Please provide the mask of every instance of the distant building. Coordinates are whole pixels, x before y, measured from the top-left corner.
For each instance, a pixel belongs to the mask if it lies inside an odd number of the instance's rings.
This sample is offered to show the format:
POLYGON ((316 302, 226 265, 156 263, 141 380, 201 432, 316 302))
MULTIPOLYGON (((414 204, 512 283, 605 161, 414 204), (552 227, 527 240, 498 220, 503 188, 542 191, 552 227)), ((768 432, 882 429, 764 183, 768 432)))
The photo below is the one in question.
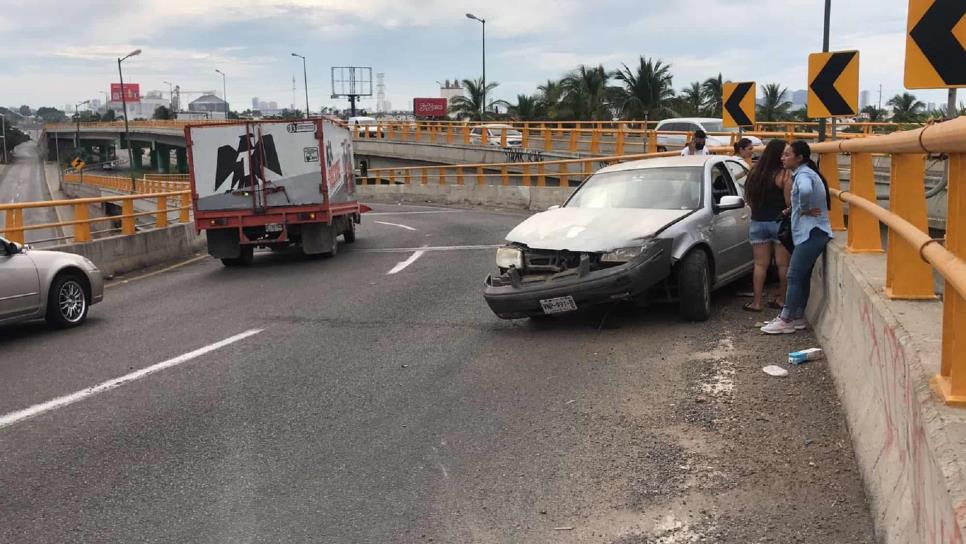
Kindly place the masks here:
MULTIPOLYGON (((170 99, 164 97, 161 91, 148 91, 145 95, 141 97, 136 101, 129 100, 126 105, 128 118, 132 120, 145 119, 152 119, 157 108, 161 106, 171 108, 171 103, 170 99)), ((115 115, 119 119, 123 119, 124 113, 124 105, 121 100, 116 101, 110 100, 105 106, 105 110, 113 110, 115 115)))
POLYGON ((446 98, 449 104, 451 104, 453 99, 464 94, 464 89, 460 85, 459 81, 455 79, 451 82, 448 78, 444 83, 442 87, 440 87, 440 98, 446 98))
POLYGON ((859 106, 860 110, 864 109, 870 105, 871 95, 870 91, 866 90, 862 90, 860 93, 859 106))
POLYGON ((252 97, 251 102, 252 106, 251 107, 252 110, 258 110, 260 109, 259 102, 259 98, 257 97, 252 97))
POLYGON ((204 94, 188 104, 188 112, 201 112, 209 114, 209 118, 224 119, 229 104, 224 100, 212 94, 204 94))

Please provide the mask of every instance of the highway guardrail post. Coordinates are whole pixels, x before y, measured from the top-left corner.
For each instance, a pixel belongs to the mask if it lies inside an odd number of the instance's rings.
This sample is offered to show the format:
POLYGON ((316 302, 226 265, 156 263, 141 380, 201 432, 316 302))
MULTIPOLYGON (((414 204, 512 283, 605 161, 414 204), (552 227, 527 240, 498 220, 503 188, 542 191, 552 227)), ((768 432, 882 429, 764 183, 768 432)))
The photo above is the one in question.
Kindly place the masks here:
POLYGON ((135 227, 134 208, 134 202, 132 198, 127 198, 122 201, 121 232, 125 235, 133 235, 136 231, 135 227))
MULTIPOLYGON (((888 235, 886 295, 894 299, 919 300, 930 300, 936 298, 933 286, 933 278, 931 266, 923 260, 919 248, 913 247, 891 228, 888 235)), ((928 234, 928 224, 924 180, 926 171, 925 164, 925 155, 921 153, 892 153, 892 172, 890 198, 890 210, 904 219, 921 231, 928 234)))
MULTIPOLYGON (((966 406, 966 300, 954 289, 947 285, 944 291, 944 308, 942 354, 941 372, 933 378, 932 385, 947 405, 966 406)), ((966 154, 952 154, 949 159, 947 234, 946 248, 960 259, 966 259, 966 154)))
POLYGON ((73 225, 73 238, 75 242, 87 242, 91 241, 91 229, 89 221, 88 204, 74 204, 74 219, 79 222, 73 225))
MULTIPOLYGON (((848 236, 848 250, 853 253, 882 253, 880 222, 872 215, 859 207, 850 207, 849 213, 848 236)), ((872 202, 876 202, 876 191, 874 177, 873 156, 869 153, 852 153, 851 158, 850 193, 872 202)))

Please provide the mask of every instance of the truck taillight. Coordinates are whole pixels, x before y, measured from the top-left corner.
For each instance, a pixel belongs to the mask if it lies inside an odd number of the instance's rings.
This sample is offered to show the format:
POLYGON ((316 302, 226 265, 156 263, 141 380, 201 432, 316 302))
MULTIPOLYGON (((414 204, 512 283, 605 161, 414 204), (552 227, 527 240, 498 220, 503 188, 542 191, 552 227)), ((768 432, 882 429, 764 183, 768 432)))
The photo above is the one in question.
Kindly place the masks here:
POLYGON ((312 212, 310 213, 299 213, 298 216, 299 220, 303 221, 314 220, 315 220, 317 216, 316 213, 312 212))
POLYGON ((212 226, 221 226, 226 224, 227 220, 224 218, 217 218, 215 219, 211 219, 208 223, 212 226))

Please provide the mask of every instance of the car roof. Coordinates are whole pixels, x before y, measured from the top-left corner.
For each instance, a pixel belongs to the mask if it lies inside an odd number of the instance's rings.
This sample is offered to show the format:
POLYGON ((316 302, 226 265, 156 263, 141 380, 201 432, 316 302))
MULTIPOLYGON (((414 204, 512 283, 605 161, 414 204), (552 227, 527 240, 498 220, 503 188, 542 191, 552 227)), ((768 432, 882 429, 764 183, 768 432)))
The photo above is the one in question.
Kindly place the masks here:
POLYGON ((599 170, 595 173, 607 173, 623 171, 654 168, 677 167, 686 167, 703 166, 709 162, 717 162, 727 158, 726 156, 712 155, 704 155, 702 156, 685 156, 663 157, 648 159, 636 160, 609 166, 599 170))
POLYGON ((484 124, 482 125, 477 125, 477 127, 496 128, 515 128, 511 125, 507 124, 484 124))
POLYGON ((692 117, 691 117, 687 118, 671 118, 663 120, 658 124, 669 122, 693 122, 697 123, 712 122, 722 122, 721 118, 692 117))

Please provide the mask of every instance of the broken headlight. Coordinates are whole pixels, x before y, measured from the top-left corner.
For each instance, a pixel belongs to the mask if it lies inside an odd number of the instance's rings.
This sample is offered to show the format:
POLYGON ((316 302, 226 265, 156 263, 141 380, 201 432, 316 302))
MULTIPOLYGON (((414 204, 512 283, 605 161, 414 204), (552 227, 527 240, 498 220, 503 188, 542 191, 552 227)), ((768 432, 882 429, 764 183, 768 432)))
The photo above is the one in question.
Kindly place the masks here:
POLYGON ((519 269, 523 269, 523 253, 519 248, 511 247, 502 247, 497 249, 496 258, 497 267, 501 269, 508 269, 512 267, 519 269))
POLYGON ((656 241, 652 238, 643 241, 641 245, 634 246, 616 249, 610 252, 603 254, 600 259, 602 263, 623 263, 630 262, 644 253, 656 241))

